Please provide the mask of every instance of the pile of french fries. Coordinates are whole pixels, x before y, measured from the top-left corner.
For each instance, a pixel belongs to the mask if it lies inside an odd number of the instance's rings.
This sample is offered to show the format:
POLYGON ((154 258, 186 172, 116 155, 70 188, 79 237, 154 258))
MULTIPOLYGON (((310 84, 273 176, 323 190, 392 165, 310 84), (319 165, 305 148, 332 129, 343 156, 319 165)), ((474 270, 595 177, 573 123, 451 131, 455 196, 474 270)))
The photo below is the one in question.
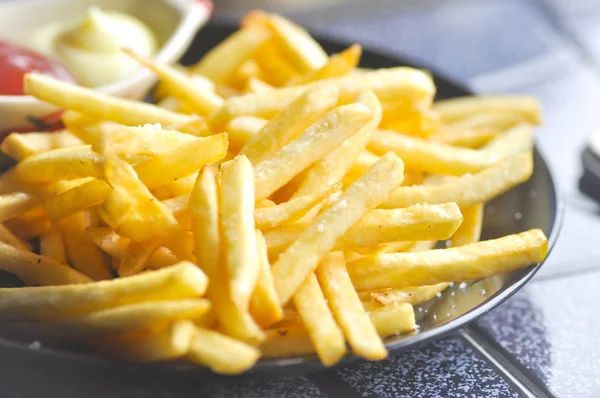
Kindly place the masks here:
POLYGON ((362 48, 358 44, 329 57, 302 27, 279 16, 254 10, 244 18, 240 29, 190 67, 158 65, 127 50, 130 56, 159 76, 156 105, 115 98, 37 74, 26 75, 26 93, 65 109, 62 119, 66 129, 55 133, 10 134, 0 149, 18 163, 0 177, 0 268, 18 276, 28 287, 0 289, 0 319, 7 324, 46 336, 76 340, 104 355, 137 362, 186 361, 199 364, 221 373, 239 373, 251 368, 260 357, 292 357, 316 353, 326 367, 336 363, 349 351, 368 360, 386 359, 385 337, 417 330, 413 306, 432 299, 452 282, 472 281, 542 262, 547 252, 547 237, 538 229, 479 243, 484 203, 530 178, 533 168, 533 125, 540 121, 539 105, 535 99, 519 96, 460 98, 433 103, 436 88, 428 72, 406 67, 372 70, 358 68, 362 48), (436 242, 450 239, 449 248, 433 249, 436 242))

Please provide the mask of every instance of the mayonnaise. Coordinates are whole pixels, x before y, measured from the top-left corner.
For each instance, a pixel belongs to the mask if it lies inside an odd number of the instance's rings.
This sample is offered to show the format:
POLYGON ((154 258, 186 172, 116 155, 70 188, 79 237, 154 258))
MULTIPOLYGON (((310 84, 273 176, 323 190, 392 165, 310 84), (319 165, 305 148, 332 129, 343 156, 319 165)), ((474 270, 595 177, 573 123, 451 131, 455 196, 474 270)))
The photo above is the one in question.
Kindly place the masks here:
POLYGON ((91 7, 80 20, 73 24, 60 24, 40 29, 37 40, 33 40, 32 44, 39 50, 50 53, 60 60, 75 77, 80 85, 92 87, 97 87, 117 81, 127 76, 140 67, 135 61, 121 52, 121 48, 128 48, 143 56, 151 56, 156 52, 157 44, 153 34, 141 21, 129 15, 115 12, 105 12, 96 7, 91 7), (43 35, 43 40, 38 40, 43 35))

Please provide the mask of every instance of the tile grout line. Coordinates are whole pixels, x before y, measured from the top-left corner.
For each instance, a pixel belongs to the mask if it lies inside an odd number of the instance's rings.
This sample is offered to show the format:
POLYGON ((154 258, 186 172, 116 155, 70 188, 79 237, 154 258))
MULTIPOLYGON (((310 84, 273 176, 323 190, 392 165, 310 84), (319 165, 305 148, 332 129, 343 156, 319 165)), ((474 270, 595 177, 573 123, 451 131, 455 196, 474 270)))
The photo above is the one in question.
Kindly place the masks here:
POLYGON ((494 346, 482 333, 471 327, 459 331, 460 334, 472 348, 496 370, 507 382, 513 386, 521 396, 529 398, 552 398, 555 396, 545 386, 541 385, 533 378, 520 369, 520 365, 513 363, 504 352, 494 346))

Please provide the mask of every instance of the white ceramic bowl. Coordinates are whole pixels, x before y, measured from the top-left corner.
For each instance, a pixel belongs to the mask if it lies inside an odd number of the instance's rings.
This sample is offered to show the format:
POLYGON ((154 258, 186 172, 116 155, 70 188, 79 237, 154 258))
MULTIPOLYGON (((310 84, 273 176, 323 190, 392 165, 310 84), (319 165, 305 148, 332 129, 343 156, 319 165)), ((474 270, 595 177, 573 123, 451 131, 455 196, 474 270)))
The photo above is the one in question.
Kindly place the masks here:
MULTIPOLYGON (((83 14, 86 9, 94 4, 104 10, 118 11, 128 13, 143 21, 154 33, 159 43, 159 49, 154 58, 158 64, 171 64, 177 62, 190 45, 198 29, 207 22, 212 11, 212 3, 208 0, 201 1, 197 0, 36 0, 32 1, 15 1, 0 5, 0 39, 21 45, 37 27, 57 21, 72 20, 83 14)), ((52 122, 58 109, 29 96, 0 96, 0 132, 9 130, 36 129, 35 120, 52 122)), ((141 69, 124 79, 95 89, 116 96, 134 99, 142 99, 156 82, 156 76, 146 69, 141 69)))

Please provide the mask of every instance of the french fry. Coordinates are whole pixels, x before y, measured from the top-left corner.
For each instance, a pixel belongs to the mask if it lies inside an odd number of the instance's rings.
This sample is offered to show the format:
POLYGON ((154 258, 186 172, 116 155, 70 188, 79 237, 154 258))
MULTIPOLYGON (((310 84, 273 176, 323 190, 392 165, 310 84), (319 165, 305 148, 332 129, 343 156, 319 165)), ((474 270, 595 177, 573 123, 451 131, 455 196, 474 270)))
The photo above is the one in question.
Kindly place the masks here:
POLYGON ((60 194, 54 196, 50 196, 44 199, 42 206, 49 217, 55 220, 59 220, 78 212, 98 205, 104 202, 110 193, 111 187, 105 182, 101 180, 93 179, 91 180, 60 194))
POLYGON ((316 272, 320 285, 331 309, 354 353, 369 360, 380 360, 387 357, 387 351, 373 324, 364 310, 346 269, 343 253, 334 251, 323 259, 316 272))
POLYGON ((184 101, 196 113, 200 115, 205 116, 213 112, 222 106, 223 100, 211 90, 207 90, 197 86, 194 81, 183 73, 167 65, 156 64, 149 59, 126 49, 125 53, 143 66, 153 71, 164 84, 167 90, 173 95, 184 101))
POLYGON ((225 265, 229 278, 229 287, 232 301, 241 309, 247 309, 249 304, 252 293, 257 282, 260 268, 257 250, 254 215, 254 193, 252 164, 243 154, 231 160, 222 164, 220 168, 220 184, 221 222, 225 252, 225 265))
POLYGON ((482 150, 499 154, 508 158, 509 157, 518 155, 522 153, 532 151, 534 146, 533 131, 530 125, 524 124, 520 124, 503 132, 495 137, 482 147, 482 150))
POLYGON ((242 29, 234 33, 204 55, 200 61, 191 67, 192 73, 198 73, 209 78, 217 83, 227 83, 228 80, 238 67, 247 60, 251 58, 254 54, 271 36, 268 30, 259 28, 242 29))
POLYGON ((226 334, 237 339, 253 344, 257 343, 264 339, 264 334, 253 320, 248 312, 240 310, 234 303, 231 297, 222 261, 224 256, 221 240, 220 223, 220 211, 217 176, 217 170, 207 165, 199 174, 190 199, 190 209, 195 250, 198 262, 206 273, 211 282, 208 287, 207 295, 211 301, 220 324, 226 334))
POLYGON ((281 86, 291 79, 298 75, 299 72, 285 56, 281 47, 278 42, 272 40, 263 44, 255 54, 255 58, 265 80, 265 82, 274 86, 281 86))
POLYGON ((48 232, 40 236, 40 254, 46 257, 63 264, 68 264, 66 249, 65 243, 62 235, 56 225, 53 224, 48 232))
POLYGON ((369 312, 370 321, 372 322, 376 329, 378 334, 383 338, 409 332, 415 330, 417 326, 416 324, 414 311, 412 305, 405 303, 400 303, 392 306, 386 306, 369 312))
POLYGON ((526 121, 535 124, 539 124, 541 120, 540 102, 533 97, 516 95, 505 95, 503 96, 489 96, 463 97, 448 99, 434 103, 433 109, 445 123, 453 122, 477 114, 494 112, 508 114, 515 113, 519 115, 526 121))
MULTIPOLYGON (((86 233, 97 246, 114 258, 120 259, 126 256, 127 249, 132 240, 118 235, 109 227, 90 227, 86 229, 86 233)), ((161 245, 153 254, 148 261, 147 266, 151 269, 158 269, 167 267, 176 264, 178 261, 177 257, 168 249, 161 245)))
POLYGON ((357 103, 336 108, 308 128, 298 137, 282 148, 272 156, 255 164, 255 188, 257 200, 266 198, 287 183, 296 175, 327 154, 346 139, 354 134, 366 123, 371 119, 372 115, 369 109, 357 103))
POLYGON ((260 357, 260 351, 254 347, 211 330, 200 328, 196 328, 186 358, 192 362, 198 363, 206 366, 218 373, 227 374, 238 374, 243 372, 253 366, 260 357))
POLYGON ((483 221, 484 205, 480 203, 467 208, 463 208, 462 212, 464 219, 460 226, 451 237, 451 247, 458 247, 477 242, 480 240, 481 232, 483 221))
POLYGON ((198 321, 207 316, 211 307, 208 299, 184 299, 165 301, 143 302, 106 309, 72 318, 45 322, 41 324, 37 322, 21 322, 19 327, 34 326, 44 335, 56 335, 61 339, 72 339, 83 340, 91 337, 102 338, 101 336, 139 331, 159 330, 167 328, 172 322, 187 320, 198 321))
POLYGON ((254 166, 261 161, 269 158, 293 139, 297 137, 336 105, 338 98, 337 89, 330 85, 325 84, 310 87, 278 114, 257 133, 250 138, 240 152, 246 155, 254 166))
POLYGON ((144 242, 139 242, 131 241, 128 246, 124 256, 122 258, 118 270, 119 276, 123 277, 126 276, 134 275, 140 272, 145 268, 156 251, 161 245, 160 240, 156 239, 144 242))
POLYGON ((399 288, 410 286, 430 285, 443 282, 475 280, 525 267, 543 260, 548 250, 548 243, 542 231, 536 229, 496 239, 445 249, 430 250, 422 253, 404 253, 382 254, 360 258, 348 264, 348 269, 355 287, 361 291, 389 287, 399 288))
POLYGON ((0 243, 0 255, 3 260, 1 266, 8 271, 15 267, 17 276, 31 274, 30 284, 35 284, 39 281, 58 284, 83 283, 61 286, 47 286, 18 289, 4 288, 0 289, 0 318, 4 320, 17 321, 52 320, 71 318, 98 311, 130 304, 194 298, 200 297, 205 293, 208 281, 204 273, 194 263, 182 262, 167 268, 134 276, 92 283, 89 278, 68 267, 32 253, 22 252, 0 243), (4 261, 12 256, 13 260, 4 261), (39 264, 38 259, 42 260, 39 264))
POLYGON ((463 219, 459 208, 454 202, 441 205, 416 205, 401 209, 387 210, 378 209, 369 211, 342 237, 336 243, 336 249, 347 249, 355 247, 374 246, 383 243, 394 242, 406 240, 442 240, 449 239, 459 227, 463 219))
POLYGON ((178 222, 172 213, 160 202, 156 200, 140 180, 131 166, 117 158, 105 161, 105 172, 107 181, 113 188, 107 199, 99 209, 100 214, 104 221, 119 234, 136 241, 144 241, 161 236, 166 237, 180 230, 178 222))
POLYGON ((286 304, 303 282, 316 268, 323 257, 334 247, 336 240, 361 218, 365 212, 377 206, 382 201, 402 182, 403 170, 402 161, 393 154, 389 153, 381 157, 369 171, 353 184, 347 188, 337 201, 317 216, 306 230, 278 258, 272 267, 272 271, 278 296, 282 305, 286 304))
POLYGON ((39 208, 34 209, 19 216, 5 221, 5 226, 16 236, 23 240, 30 240, 38 237, 43 234, 47 233, 50 229, 51 225, 49 218, 45 214, 42 209, 38 207, 39 208))
POLYGON ((430 76, 426 73, 415 69, 404 67, 397 67, 370 71, 359 75, 351 75, 323 80, 306 85, 282 88, 276 89, 264 94, 247 94, 228 99, 220 110, 211 117, 210 123, 216 131, 221 131, 230 120, 239 116, 254 116, 270 118, 286 107, 309 86, 317 84, 332 84, 338 89, 340 102, 345 103, 355 100, 360 93, 370 89, 376 94, 382 104, 387 101, 397 102, 403 99, 419 101, 424 100, 430 101, 434 94, 435 88, 430 76))
POLYGON ((292 222, 297 220, 303 216, 314 206, 326 196, 341 189, 341 182, 333 185, 329 189, 325 190, 321 188, 313 193, 298 197, 277 205, 256 209, 254 214, 256 226, 262 229, 267 229, 276 227, 279 225, 292 222))
POLYGON ((401 303, 407 303, 413 305, 428 301, 447 288, 449 283, 443 282, 433 285, 429 285, 423 286, 392 289, 381 289, 380 291, 368 292, 362 292, 361 295, 365 294, 369 297, 374 299, 385 306, 394 306, 401 303))
POLYGON ((84 113, 100 120, 109 120, 128 125, 141 125, 147 123, 160 123, 166 125, 187 120, 189 116, 169 111, 153 105, 146 103, 113 97, 96 91, 73 84, 67 83, 48 76, 32 73, 27 73, 24 79, 24 90, 26 94, 31 95, 43 101, 51 103, 60 107, 84 113))
MULTIPOLYGON (((48 258, 14 247, 0 241, 0 269, 16 275, 20 279, 27 285, 63 285, 83 283, 87 283, 92 281, 89 277, 65 265, 48 258)), ((0 318, 5 316, 4 310, 0 318)), ((16 290, 23 291, 23 289, 13 289, 16 290)))
POLYGON ((204 137, 212 135, 207 122, 205 118, 196 115, 192 115, 191 119, 180 122, 176 122, 165 127, 168 129, 173 130, 189 135, 197 137, 204 137))
POLYGON ((313 191, 323 186, 329 186, 342 180, 342 179, 364 148, 374 130, 379 124, 381 120, 381 107, 378 99, 372 91, 367 91, 359 96, 357 103, 362 104, 371 110, 372 114, 372 119, 368 122, 355 134, 347 139, 344 143, 311 166, 306 173, 294 196, 295 197, 301 196, 313 191))
POLYGON ((263 71, 258 63, 256 59, 249 59, 241 64, 236 70, 233 74, 229 80, 230 85, 236 88, 244 87, 247 82, 252 79, 256 79, 263 80, 265 77, 263 71))
POLYGON ((78 146, 84 143, 67 130, 63 130, 49 134, 47 132, 13 133, 7 136, 3 141, 0 147, 3 153, 18 161, 37 153, 44 152, 55 149, 73 146, 78 146))
MULTIPOLYGON (((462 222, 462 216, 460 210, 453 202, 441 205, 416 205, 401 209, 385 210, 376 209, 366 212, 361 219, 337 240, 334 249, 339 250, 357 249, 359 247, 375 247, 380 244, 405 240, 429 239, 442 240, 450 238, 462 222)), ((307 229, 308 225, 304 223, 295 223, 264 231, 270 258, 278 255, 303 233, 307 229)))
POLYGON ((176 179, 186 177, 199 171, 203 165, 213 163, 221 159, 226 155, 227 147, 227 134, 219 134, 209 137, 200 137, 191 142, 183 144, 163 156, 155 157, 135 166, 135 169, 140 179, 149 187, 154 187, 166 184, 176 179))
POLYGON ((165 155, 182 145, 188 143, 192 142, 196 139, 188 134, 184 134, 177 131, 165 129, 156 124, 152 125, 148 124, 135 127, 116 124, 112 122, 107 122, 96 125, 88 126, 84 126, 78 129, 86 135, 86 142, 92 145, 93 150, 104 155, 117 155, 130 163, 138 163, 161 155, 165 155))
POLYGON ((192 322, 188 321, 178 321, 164 329, 156 331, 149 331, 126 334, 121 336, 111 337, 105 337, 101 339, 88 340, 88 344, 94 349, 100 352, 104 355, 122 360, 128 362, 157 362, 170 360, 180 358, 187 354, 193 339, 196 329, 192 322))
POLYGON ((259 258, 259 263, 260 267, 258 279, 250 301, 250 312, 257 323, 261 326, 265 326, 273 324, 281 320, 283 313, 276 294, 270 267, 265 240, 261 232, 257 229, 256 233, 257 245, 257 251, 259 258))
POLYGON ((508 159, 492 167, 473 175, 466 175, 459 179, 445 184, 433 186, 423 186, 399 187, 380 207, 391 209, 404 207, 420 203, 438 204, 442 203, 455 202, 458 206, 463 208, 488 201, 521 183, 528 180, 533 171, 533 154, 529 152, 508 159))
POLYGON ((246 83, 245 87, 245 91, 247 92, 256 93, 267 93, 273 89, 274 87, 263 81, 256 78, 250 78, 246 83))
POLYGON ((332 55, 322 67, 318 69, 300 76, 291 78, 284 86, 289 86, 300 85, 331 78, 341 77, 350 74, 359 63, 362 52, 362 47, 358 44, 354 44, 338 54, 332 55))
POLYGON ((330 366, 334 364, 340 360, 346 352, 344 335, 336 323, 321 289, 315 275, 311 273, 294 295, 293 300, 295 306, 306 329, 314 347, 323 365, 330 366))
MULTIPOLYGON (((0 242, 7 244, 21 250, 30 251, 33 249, 30 243, 22 240, 18 237, 13 234, 7 227, 0 223, 0 242)), ((46 255, 43 252, 42 255, 46 255)))
MULTIPOLYGON (((286 325, 271 329, 266 330, 266 339, 260 346, 263 357, 268 358, 279 358, 303 356, 313 354, 315 350, 306 330, 297 320, 293 320, 286 325)), ((380 307, 369 312, 369 316, 381 338, 413 331, 416 327, 414 312, 411 305, 407 304, 399 304, 395 306, 380 307)))
POLYGON ((11 171, 14 177, 21 181, 28 182, 50 182, 63 179, 76 179, 86 177, 93 177, 99 179, 104 179, 102 167, 103 159, 100 155, 92 151, 89 145, 62 148, 36 154, 28 157, 19 163, 11 171))
POLYGON ((278 41, 286 56, 293 64, 297 69, 304 73, 316 70, 326 64, 328 58, 326 53, 316 41, 312 38, 308 32, 298 25, 286 19, 273 14, 268 14, 266 24, 273 33, 276 40, 278 41))
POLYGON ((195 183, 196 175, 190 175, 190 176, 178 179, 161 186, 150 189, 157 199, 163 200, 174 197, 177 197, 191 192, 195 183), (160 198, 159 195, 163 195, 160 198))
POLYGON ((247 143, 251 138, 264 128, 268 121, 264 119, 252 116, 241 116, 230 121, 225 130, 227 132, 229 140, 229 149, 235 153, 239 152, 247 143))
POLYGON ((22 192, 14 192, 8 194, 0 195, 0 221, 8 220, 13 218, 39 206, 39 202, 33 195, 22 192))
POLYGON ((434 174, 459 175, 467 173, 477 172, 495 165, 502 160, 501 156, 492 152, 485 152, 445 145, 440 143, 427 141, 419 138, 406 136, 395 132, 383 130, 377 130, 372 135, 367 148, 375 154, 381 154, 389 150, 393 151, 402 158, 408 168, 434 174))
POLYGON ((86 228, 90 226, 90 220, 89 215, 82 211, 63 218, 57 221, 57 226, 62 235, 64 240, 68 258, 73 268, 95 280, 113 279, 110 268, 102 252, 91 240, 85 232, 86 228))

